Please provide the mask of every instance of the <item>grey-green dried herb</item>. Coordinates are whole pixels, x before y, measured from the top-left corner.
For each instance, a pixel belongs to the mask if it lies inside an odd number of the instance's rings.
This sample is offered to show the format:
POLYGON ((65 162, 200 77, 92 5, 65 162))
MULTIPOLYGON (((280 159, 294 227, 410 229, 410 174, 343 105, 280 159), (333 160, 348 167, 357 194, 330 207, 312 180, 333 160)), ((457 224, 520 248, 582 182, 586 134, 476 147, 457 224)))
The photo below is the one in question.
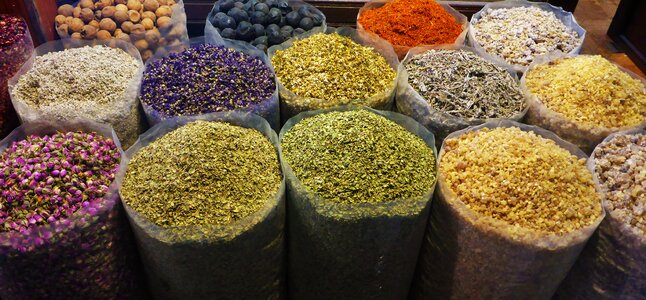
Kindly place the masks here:
POLYGON ((520 113, 524 108, 524 99, 518 83, 506 70, 487 61, 472 52, 463 50, 431 50, 415 56, 404 65, 408 73, 408 82, 429 104, 434 109, 453 116, 470 120, 494 118, 510 118, 520 113))
POLYGON ((259 210, 267 200, 273 198, 277 192, 281 181, 281 174, 276 152, 271 142, 256 130, 217 122, 196 121, 179 128, 163 136, 140 150, 129 163, 121 190, 124 201, 136 211, 155 224, 164 227, 180 227, 194 225, 227 225, 244 218, 259 210))

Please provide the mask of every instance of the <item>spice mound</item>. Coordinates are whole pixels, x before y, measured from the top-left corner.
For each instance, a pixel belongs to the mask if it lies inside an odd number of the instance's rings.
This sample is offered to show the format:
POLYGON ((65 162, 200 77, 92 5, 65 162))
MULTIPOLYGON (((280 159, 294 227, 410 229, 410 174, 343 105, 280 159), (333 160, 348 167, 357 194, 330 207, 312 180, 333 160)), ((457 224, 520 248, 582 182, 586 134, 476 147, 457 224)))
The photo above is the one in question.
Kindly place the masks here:
POLYGON ((0 186, 2 190, 0 198, 0 231, 25 231, 29 228, 56 222, 58 220, 69 218, 82 207, 88 207, 88 212, 92 213, 95 208, 91 207, 97 203, 106 195, 118 169, 121 155, 113 140, 93 133, 70 132, 41 136, 30 136, 23 140, 12 143, 0 156, 0 186))
POLYGON ((536 96, 549 109, 562 115, 573 122, 595 127, 617 128, 638 125, 646 120, 646 89, 641 81, 633 78, 613 64, 600 56, 579 56, 571 58, 564 58, 545 64, 538 65, 526 74, 526 85, 529 91, 536 96))
POLYGON ((140 95, 142 103, 149 106, 166 117, 201 114, 220 111, 225 111, 252 106, 263 102, 271 97, 275 90, 275 82, 273 72, 259 59, 231 48, 207 44, 201 44, 152 62, 147 67, 144 73, 140 95))
POLYGON ((524 108, 524 98, 517 82, 506 70, 486 61, 472 52, 461 50, 431 50, 415 56, 404 65, 408 73, 408 83, 429 103, 432 108, 456 117, 467 119, 510 118, 520 113, 524 108))
MULTIPOLYGON (((272 64, 281 83, 289 90, 299 96, 326 100, 329 107, 346 104, 353 104, 370 106, 369 98, 381 93, 385 93, 394 86, 394 81, 396 73, 383 56, 379 55, 373 48, 360 45, 349 38, 341 36, 337 33, 325 34, 320 33, 301 40, 295 41, 292 46, 284 50, 278 50, 272 58, 272 64)), ((307 101, 305 98, 297 101, 307 101)), ((304 103, 300 105, 308 105, 304 103)))
POLYGON ((599 178, 600 184, 606 200, 604 204, 610 216, 619 220, 631 227, 636 236, 646 237, 646 220, 645 216, 646 204, 646 134, 633 134, 631 135, 617 135, 610 140, 598 146, 593 155, 595 162, 595 172, 599 178))
POLYGON ((246 217, 261 209, 266 202, 277 194, 282 179, 277 154, 273 144, 257 130, 235 126, 226 123, 197 121, 181 127, 163 136, 138 151, 130 162, 121 189, 122 200, 157 226, 169 228, 197 225, 228 225, 246 217))
POLYGON ((586 169, 585 160, 577 158, 551 140, 540 137, 533 133, 522 131, 517 127, 508 128, 484 129, 465 133, 457 138, 445 140, 439 171, 450 188, 467 207, 480 215, 503 221, 508 224, 538 231, 562 235, 592 224, 601 214, 600 198, 595 189, 590 172, 586 169))
POLYGON ((7 15, 0 15, 0 49, 2 49, 12 45, 17 42, 21 42, 25 35, 27 27, 26 23, 22 19, 18 17, 7 15))
POLYGON ((310 190, 326 200, 336 203, 356 204, 361 203, 379 203, 422 196, 430 190, 435 182, 435 159, 433 151, 418 137, 397 124, 379 115, 364 110, 343 112, 330 112, 304 119, 292 127, 284 136, 281 142, 281 147, 287 161, 300 181, 310 190))
POLYGON ((429 45, 454 43, 462 31, 461 25, 456 21, 455 17, 450 14, 441 6, 433 0, 395 0, 385 4, 384 6, 363 12, 358 19, 358 23, 368 31, 372 32, 389 41, 391 44, 412 47, 423 44, 429 45))
POLYGON ((558 19, 553 12, 543 10, 536 7, 516 7, 512 8, 490 9, 482 13, 481 18, 473 22, 474 34, 477 41, 489 54, 498 55, 510 64, 527 66, 538 56, 557 51, 568 53, 578 47, 582 42, 577 32, 569 28, 558 19))

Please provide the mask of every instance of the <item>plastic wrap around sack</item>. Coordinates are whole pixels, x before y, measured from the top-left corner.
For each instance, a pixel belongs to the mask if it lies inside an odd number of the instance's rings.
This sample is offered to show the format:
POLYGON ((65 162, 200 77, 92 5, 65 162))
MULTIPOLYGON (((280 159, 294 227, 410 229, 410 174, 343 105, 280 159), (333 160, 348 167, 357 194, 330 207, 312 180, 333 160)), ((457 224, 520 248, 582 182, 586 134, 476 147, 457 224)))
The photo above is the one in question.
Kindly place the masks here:
MULTIPOLYGON (((25 22, 25 31, 23 37, 12 44, 0 48, 0 138, 4 138, 7 134, 17 126, 19 122, 15 111, 11 103, 11 99, 9 94, 8 83, 9 79, 17 73, 23 64, 31 57, 34 47, 30 33, 25 22)), ((20 18, 23 22, 25 20, 20 18)))
MULTIPOLYGON (((232 224, 223 226, 193 226, 177 228, 164 228, 156 225, 134 210, 124 202, 129 222, 134 231, 138 249, 141 255, 151 292, 155 299, 278 299, 284 296, 285 183, 284 176, 276 196, 268 200, 260 210, 232 224)), ((232 111, 207 114, 193 117, 179 117, 163 121, 140 136, 139 140, 126 152, 117 181, 121 184, 125 176, 128 162, 141 149, 166 134, 186 124, 199 120, 227 122, 234 125, 258 130, 274 144, 279 158, 277 135, 264 119, 252 114, 232 111)))
MULTIPOLYGON (((118 185, 114 180, 103 199, 86 207, 81 207, 69 218, 57 220, 53 223, 30 228, 25 232, 0 232, 0 297, 5 300, 20 299, 139 299, 141 287, 138 258, 136 254, 131 232, 125 219, 117 191, 118 185)), ((14 142, 22 140, 31 135, 41 136, 73 131, 94 132, 101 136, 113 139, 120 153, 123 154, 120 144, 113 130, 108 126, 84 120, 72 121, 41 121, 24 124, 13 131, 10 135, 0 142, 0 153, 5 151, 14 142)))
MULTIPOLYGON (((270 61, 278 50, 285 50, 293 45, 295 41, 301 40, 316 34, 321 33, 330 34, 335 32, 342 36, 350 38, 355 42, 361 45, 373 48, 376 53, 385 58, 388 64, 396 71, 399 61, 396 54, 389 43, 376 35, 371 33, 360 34, 354 29, 346 27, 333 28, 329 27, 325 30, 318 29, 310 31, 292 38, 281 44, 273 46, 268 49, 268 53, 270 61)), ((277 77, 278 86, 280 98, 280 109, 282 123, 299 113, 306 111, 330 108, 334 106, 329 104, 327 100, 300 96, 289 90, 280 82, 280 78, 277 77)), ((350 100, 348 104, 365 103, 369 103, 369 107, 376 109, 390 111, 393 107, 393 105, 398 75, 397 73, 392 82, 384 92, 378 93, 366 99, 356 100, 350 100)))
MULTIPOLYGON (((146 61, 154 55, 159 53, 163 53, 167 47, 173 47, 188 40, 187 21, 183 0, 176 0, 176 4, 172 8, 171 17, 171 22, 162 28, 155 26, 159 32, 159 39, 143 34, 136 35, 129 32, 129 40, 118 39, 113 37, 111 40, 119 40, 132 43, 134 45, 137 41, 144 40, 149 47, 139 50, 141 58, 146 61)), ((54 26, 58 36, 65 41, 78 41, 69 34, 60 30, 58 26, 54 26)), ((77 7, 80 1, 76 1, 72 6, 77 7)), ((86 41, 94 41, 101 42, 103 41, 92 39, 86 41)), ((120 28, 118 24, 116 29, 120 28)), ((150 30, 146 30, 148 33, 150 30)))
MULTIPOLYGON (((207 42, 215 44, 222 44, 224 40, 228 40, 221 36, 216 27, 211 23, 211 19, 215 16, 216 12, 212 9, 209 13, 206 19, 204 31, 204 35, 206 38, 207 42)), ((289 0, 288 2, 289 6, 293 8, 294 11, 297 11, 300 7, 305 6, 312 12, 317 14, 322 17, 322 22, 321 26, 315 26, 310 30, 319 30, 323 32, 327 29, 326 17, 319 9, 312 5, 303 1, 299 0, 289 0)))
MULTIPOLYGON (((383 203, 344 204, 327 201, 308 190, 296 176, 287 161, 282 159, 288 186, 288 252, 288 284, 290 298, 297 299, 407 299, 428 217, 431 199, 435 186, 422 196, 383 203), (393 214, 389 218, 386 213, 393 214)), ((436 156, 435 142, 432 133, 413 120, 398 113, 362 108, 391 120, 423 139, 436 156)), ((280 140, 296 124, 303 119, 328 112, 355 110, 352 106, 335 108, 301 113, 287 122, 280 132, 280 140)))
MULTIPOLYGON (((562 235, 549 235, 533 230, 511 225, 503 221, 479 214, 468 208, 449 187, 440 172, 438 176, 438 186, 436 198, 433 202, 428 230, 425 237, 413 294, 418 299, 515 299, 550 299, 588 240, 604 217, 604 212, 591 224, 581 229, 562 235)), ((564 141, 552 133, 537 127, 504 120, 490 122, 453 133, 446 138, 456 138, 467 132, 479 130, 483 128, 517 127, 524 131, 533 132, 539 136, 555 141, 557 145, 579 158, 586 158, 586 155, 575 146, 564 141)), ((438 167, 444 152, 443 145, 438 162, 438 167)))
MULTIPOLYGON (((522 0, 505 0, 486 4, 482 9, 473 15, 469 24, 468 35, 468 44, 474 48, 482 57, 486 57, 490 60, 506 68, 511 69, 519 73, 524 73, 528 68, 528 66, 520 65, 514 65, 509 63, 503 58, 497 55, 488 53, 478 41, 475 35, 476 31, 474 27, 476 22, 480 19, 481 15, 489 9, 494 9, 521 7, 536 7, 549 12, 553 12, 556 18, 562 22, 566 27, 576 32, 579 36, 580 44, 567 54, 577 54, 581 52, 582 46, 585 39, 586 30, 578 24, 572 13, 563 10, 562 8, 554 6, 546 2, 530 2, 522 0)), ((562 55, 562 52, 557 51, 555 52, 562 55)))
MULTIPOLYGON (((637 235, 630 227, 631 226, 619 220, 612 210, 608 209, 605 196, 606 190, 602 188, 603 205, 607 215, 584 249, 579 258, 557 291, 554 299, 606 299, 610 300, 619 299, 639 299, 644 297, 646 272, 644 268, 646 264, 646 237, 637 235)), ((588 169, 592 172, 595 183, 600 185, 599 175, 595 172, 596 167, 595 152, 600 151, 598 146, 588 160, 588 169)), ((646 135, 646 130, 630 130, 611 134, 602 143, 610 142, 614 137, 621 135, 632 135, 639 134, 646 135)))
MULTIPOLYGON (((397 87, 396 104, 398 111, 413 118, 434 133, 436 140, 436 145, 439 147, 446 136, 455 131, 463 129, 470 126, 479 125, 487 122, 502 119, 466 119, 450 115, 450 114, 432 108, 428 101, 423 97, 409 84, 408 75, 405 64, 417 55, 433 49, 463 50, 468 51, 480 56, 474 49, 466 46, 456 45, 440 45, 438 46, 424 46, 411 48, 405 58, 400 64, 398 68, 399 77, 397 87)), ((508 119, 520 122, 524 117, 527 111, 527 103, 524 109, 508 119)), ((519 85, 519 78, 513 70, 507 68, 507 71, 519 85)), ((483 59, 488 61, 488 59, 483 57, 483 59)), ((495 65, 497 63, 490 62, 495 65)))
MULTIPOLYGON (((448 13, 454 17, 456 22, 461 25, 462 31, 460 35, 456 39, 453 45, 464 45, 469 27, 468 18, 453 8, 447 3, 437 3, 448 13)), ((366 30, 359 21, 360 16, 366 11, 379 8, 392 1, 393 0, 372 0, 365 3, 359 11, 356 21, 356 26, 360 35, 370 31, 366 30)), ((395 52, 400 60, 404 59, 411 48, 422 46, 426 44, 421 43, 416 46, 411 47, 409 46, 391 44, 395 52)))
MULTIPOLYGON (((559 59, 576 57, 572 55, 562 55, 555 54, 540 57, 532 63, 521 79, 521 89, 527 100, 529 108, 527 114, 526 123, 538 126, 554 132, 560 137, 569 142, 574 144, 588 154, 592 152, 597 144, 612 133, 637 128, 646 128, 646 118, 639 124, 631 126, 618 128, 595 127, 594 125, 576 123, 568 119, 562 114, 549 109, 538 97, 530 92, 526 84, 526 78, 528 73, 538 65, 546 64, 559 59)), ((646 79, 640 77, 634 73, 618 65, 619 69, 634 78, 640 80, 646 88, 646 79)))
MULTIPOLYGON (((276 131, 280 130, 280 121, 279 102, 278 85, 275 73, 269 59, 265 53, 248 43, 242 41, 226 39, 217 39, 212 36, 206 36, 191 39, 180 47, 175 49, 171 52, 178 52, 183 50, 188 47, 193 47, 202 44, 208 44, 222 46, 234 49, 237 51, 259 59, 267 66, 274 77, 275 89, 271 96, 260 103, 256 104, 252 104, 244 108, 238 108, 233 111, 248 112, 253 113, 262 117, 267 120, 272 128, 276 131)), ((177 116, 166 116, 157 111, 152 107, 142 101, 142 106, 149 124, 153 126, 166 119, 172 118, 177 116)), ((156 56, 147 62, 146 66, 155 61, 168 56, 170 51, 156 56)))
MULTIPOLYGON (((24 64, 20 70, 9 82, 9 89, 11 94, 12 102, 22 123, 36 121, 44 119, 62 119, 87 118, 100 123, 106 123, 112 125, 117 134, 122 141, 123 147, 127 147, 133 144, 142 130, 142 122, 139 110, 138 92, 141 81, 143 69, 143 65, 138 50, 132 45, 122 41, 93 41, 75 40, 63 41, 59 40, 45 43, 36 48, 30 59, 24 64), (93 45, 101 45, 122 50, 132 56, 140 65, 139 70, 133 78, 127 83, 127 87, 122 96, 112 102, 123 105, 123 107, 114 106, 114 110, 103 118, 99 118, 89 115, 76 115, 77 112, 70 112, 59 116, 43 113, 39 108, 30 106, 17 97, 13 92, 21 76, 29 72, 33 66, 35 58, 51 52, 57 52, 73 48, 80 48, 93 45)), ((88 99, 87 106, 91 105, 91 99, 88 99)))

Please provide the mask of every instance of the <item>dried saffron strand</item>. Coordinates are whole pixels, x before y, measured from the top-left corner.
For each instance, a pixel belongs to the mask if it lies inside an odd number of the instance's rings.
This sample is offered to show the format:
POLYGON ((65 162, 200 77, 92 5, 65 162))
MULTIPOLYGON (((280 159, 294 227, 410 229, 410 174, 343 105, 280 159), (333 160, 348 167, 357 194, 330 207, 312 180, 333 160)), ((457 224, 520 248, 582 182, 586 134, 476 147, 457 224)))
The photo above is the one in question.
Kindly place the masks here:
POLYGON ((411 47, 424 44, 431 45, 453 43, 462 31, 461 25, 457 22, 453 16, 444 10, 445 9, 433 0, 394 0, 379 8, 368 10, 361 14, 358 21, 366 30, 374 33, 387 40, 394 45, 406 46, 411 47))

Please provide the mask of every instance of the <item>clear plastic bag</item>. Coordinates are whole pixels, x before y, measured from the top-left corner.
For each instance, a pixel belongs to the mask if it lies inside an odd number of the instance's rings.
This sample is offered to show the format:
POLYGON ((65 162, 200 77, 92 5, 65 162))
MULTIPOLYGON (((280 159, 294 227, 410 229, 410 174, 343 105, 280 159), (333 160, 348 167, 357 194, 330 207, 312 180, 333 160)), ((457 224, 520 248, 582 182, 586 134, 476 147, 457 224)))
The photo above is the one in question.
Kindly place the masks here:
MULTIPOLYGON (((644 267, 646 263, 646 236, 640 236, 626 224, 618 219, 606 204, 604 187, 601 193, 607 215, 584 249, 579 258, 557 291, 554 299, 640 299, 644 297, 646 286, 646 271, 644 267)), ((646 130, 630 130, 615 133, 607 137, 603 142, 607 142, 619 135, 646 134, 646 130)), ((593 153, 588 160, 588 169, 592 172, 595 182, 600 185, 599 177, 595 170, 596 162, 593 153)))
POLYGON ((36 48, 31 57, 22 67, 18 73, 8 82, 13 105, 22 123, 46 119, 68 120, 78 118, 87 118, 98 122, 111 124, 126 148, 133 144, 143 129, 141 117, 139 110, 139 102, 137 97, 143 70, 143 64, 138 51, 133 45, 119 40, 106 41, 92 41, 76 40, 64 41, 60 40, 45 43, 36 48), (17 85, 20 77, 30 71, 37 56, 41 56, 51 52, 57 52, 80 47, 99 45, 120 49, 129 54, 139 63, 140 67, 136 75, 127 83, 127 87, 123 95, 115 100, 108 106, 90 108, 91 100, 87 101, 88 109, 92 109, 96 113, 101 113, 104 117, 99 117, 91 115, 79 115, 79 111, 70 111, 64 107, 64 103, 51 104, 47 106, 54 107, 63 104, 61 108, 57 110, 55 114, 45 114, 39 108, 30 106, 12 92, 17 85))
MULTIPOLYGON (((574 144, 586 153, 591 153, 594 149, 596 145, 609 135, 615 132, 629 130, 635 128, 642 128, 646 127, 646 121, 634 126, 619 128, 606 128, 602 126, 596 127, 592 125, 580 124, 571 121, 561 114, 550 109, 535 95, 528 90, 526 83, 526 77, 529 72, 538 65, 547 64, 555 60, 568 57, 576 57, 573 55, 552 54, 537 58, 529 67, 521 79, 521 88, 527 99, 529 108, 527 113, 526 122, 529 124, 539 126, 555 133, 560 137, 569 142, 574 144)), ((640 77, 634 73, 620 66, 617 66, 624 72, 632 77, 641 81, 646 87, 646 79, 640 77)))
MULTIPOLYGON (((443 3, 438 2, 439 5, 443 7, 445 11, 453 16, 458 24, 462 26, 462 31, 453 44, 456 45, 461 45, 465 44, 467 34, 469 26, 468 23, 468 18, 453 8, 447 3, 441 2, 443 3)), ((358 20, 363 13, 368 10, 379 8, 392 1, 393 0, 372 0, 365 3, 359 11, 356 24, 357 29, 360 35, 367 32, 359 22, 358 20)), ((409 51, 412 47, 400 45, 391 45, 400 60, 404 59, 409 51)), ((423 46, 425 44, 421 44, 415 47, 423 46)))
MULTIPOLYGON (((400 64, 398 68, 399 77, 397 87, 396 104, 398 111, 413 118, 434 133, 436 140, 436 145, 439 147, 446 136, 455 131, 471 126, 482 124, 497 119, 488 119, 470 120, 454 116, 437 110, 431 107, 426 99, 423 98, 408 82, 408 75, 405 64, 413 58, 413 56, 420 54, 432 49, 442 49, 461 50, 468 51, 480 56, 474 49, 466 46, 456 45, 440 45, 438 46, 423 46, 411 48, 405 58, 400 64)), ((523 110, 509 119, 520 122, 524 117, 527 111, 527 104, 523 110)), ((513 70, 507 69, 516 82, 519 82, 518 77, 513 70)), ((482 57, 486 60, 489 59, 482 57)))
MULTIPOLYGON (((12 44, 5 47, 0 46, 0 139, 6 135, 18 125, 18 118, 12 105, 9 93, 8 80, 18 72, 23 64, 31 57, 34 47, 29 30, 25 22, 25 29, 23 37, 12 44)), ((0 15, 0 18, 5 17, 13 17, 6 15, 0 15)), ((25 21, 21 18, 22 22, 25 21)))
MULTIPOLYGON (((273 46, 268 49, 268 53, 270 61, 277 50, 284 50, 292 46, 295 41, 300 40, 319 33, 331 34, 335 32, 342 36, 350 38, 355 42, 361 45, 373 48, 375 52, 384 57, 391 67, 396 70, 399 63, 397 56, 389 43, 376 35, 371 33, 360 34, 357 30, 346 27, 333 28, 329 27, 325 30, 318 29, 310 31, 290 39, 279 45, 273 46)), ((331 107, 327 100, 314 98, 302 97, 287 89, 281 83, 279 78, 277 78, 280 100, 281 121, 285 122, 290 118, 301 112, 329 108, 331 107)), ((378 93, 366 99, 363 99, 359 102, 374 109, 390 111, 393 107, 395 93, 398 75, 398 73, 393 80, 391 86, 382 93, 378 93)))
POLYGON ((575 31, 578 35, 580 40, 580 44, 567 54, 577 54, 581 52, 584 39, 585 41, 586 30, 577 23, 572 13, 563 10, 562 8, 554 6, 546 2, 531 2, 523 0, 506 0, 486 4, 482 9, 474 14, 470 20, 468 32, 468 44, 476 50, 482 57, 486 57, 490 60, 508 69, 511 69, 519 73, 524 73, 528 68, 528 66, 510 64, 503 58, 497 55, 488 53, 478 41, 475 35, 475 24, 480 18, 482 13, 490 9, 494 9, 521 7, 537 7, 543 10, 554 13, 555 17, 563 23, 566 27, 575 31))
MULTIPOLYGON (((207 42, 215 44, 222 44, 225 39, 220 35, 219 29, 214 26, 211 21, 216 13, 213 8, 209 13, 206 19, 204 31, 204 36, 207 37, 207 42)), ((327 28, 326 19, 325 15, 322 12, 312 5, 303 1, 299 0, 288 0, 289 6, 293 8, 294 11, 296 11, 301 7, 305 6, 312 12, 318 15, 322 18, 322 25, 313 27, 311 30, 319 30, 324 32, 327 28)))
MULTIPOLYGON (((112 40, 122 40, 136 45, 141 57, 144 62, 159 52, 164 52, 166 47, 173 47, 188 40, 187 21, 183 0, 176 0, 176 4, 172 7, 171 20, 168 24, 158 28, 155 21, 155 28, 136 33, 130 31, 128 39, 120 39, 113 37, 112 40)), ((66 31, 58 26, 54 26, 59 37, 64 40, 76 40, 71 36, 70 32, 66 31)), ((80 1, 73 3, 73 7, 77 7, 80 1)), ((119 23, 116 28, 120 28, 119 23)))
MULTIPOLYGON (((195 226, 180 228, 162 228, 151 222, 124 203, 128 218, 135 235, 137 246, 141 255, 151 292, 155 299, 278 299, 284 297, 284 267, 285 185, 284 180, 274 198, 267 200, 262 209, 228 226, 195 226)), ((231 111, 188 117, 179 117, 163 121, 141 135, 138 141, 126 152, 117 180, 120 185, 127 170, 128 161, 142 148, 169 132, 186 124, 199 120, 226 122, 230 124, 258 130, 274 144, 279 155, 277 135, 264 119, 253 114, 231 111)))
MULTIPOLYGON (((113 181, 106 196, 100 201, 79 209, 70 218, 62 219, 50 224, 30 228, 25 232, 0 232, 0 295, 4 300, 19 299, 138 299, 142 296, 140 267, 131 232, 125 219, 117 191, 118 187, 117 181, 113 181)), ((120 152, 123 153, 119 142, 111 127, 85 120, 71 121, 41 121, 24 124, 16 129, 0 143, 0 152, 4 152, 13 142, 22 140, 31 135, 40 136, 72 131, 95 132, 99 135, 113 139, 120 152)))
MULTIPOLYGON (((253 113, 266 119, 272 128, 277 132, 280 128, 280 120, 279 103, 278 86, 274 70, 266 54, 255 47, 245 42, 234 40, 224 39, 211 35, 193 38, 181 46, 163 54, 155 55, 147 64, 151 63, 159 59, 166 57, 173 52, 179 52, 184 49, 202 44, 207 44, 218 45, 234 49, 237 51, 259 59, 270 69, 271 73, 274 77, 275 85, 275 89, 270 98, 266 99, 259 104, 251 105, 245 108, 239 108, 235 111, 248 112, 253 113)), ((155 109, 142 101, 142 106, 149 124, 153 126, 164 120, 176 116, 165 116, 154 110, 155 109)))
MULTIPOLYGON (((283 165, 288 187, 288 245, 289 249, 288 264, 289 296, 294 299, 407 299, 429 213, 430 202, 435 186, 421 197, 374 204, 364 203, 355 205, 334 203, 325 200, 308 190, 296 176, 287 162, 283 159, 283 165)), ((434 137, 429 131, 413 120, 398 113, 362 108, 387 118, 420 137, 436 153, 434 137)), ((316 115, 332 111, 345 111, 357 109, 350 107, 338 107, 336 108, 305 112, 289 120, 283 127, 280 133, 280 140, 300 120, 316 115)))
MULTIPOLYGON (((585 245, 603 218, 605 213, 599 216, 595 222, 581 229, 560 236, 544 234, 538 231, 510 225, 503 221, 480 215, 469 208, 453 192, 439 172, 436 198, 433 202, 428 230, 424 239, 413 295, 420 299, 436 298, 441 299, 550 299, 585 245)), ((533 126, 524 125, 513 121, 499 120, 472 127, 450 134, 447 139, 454 138, 471 131, 477 131, 483 128, 518 127, 524 131, 530 131, 544 138, 549 139, 579 158, 586 158, 586 155, 575 146, 564 141, 549 131, 533 126)), ((444 152, 442 148, 437 162, 440 163, 444 152)))

